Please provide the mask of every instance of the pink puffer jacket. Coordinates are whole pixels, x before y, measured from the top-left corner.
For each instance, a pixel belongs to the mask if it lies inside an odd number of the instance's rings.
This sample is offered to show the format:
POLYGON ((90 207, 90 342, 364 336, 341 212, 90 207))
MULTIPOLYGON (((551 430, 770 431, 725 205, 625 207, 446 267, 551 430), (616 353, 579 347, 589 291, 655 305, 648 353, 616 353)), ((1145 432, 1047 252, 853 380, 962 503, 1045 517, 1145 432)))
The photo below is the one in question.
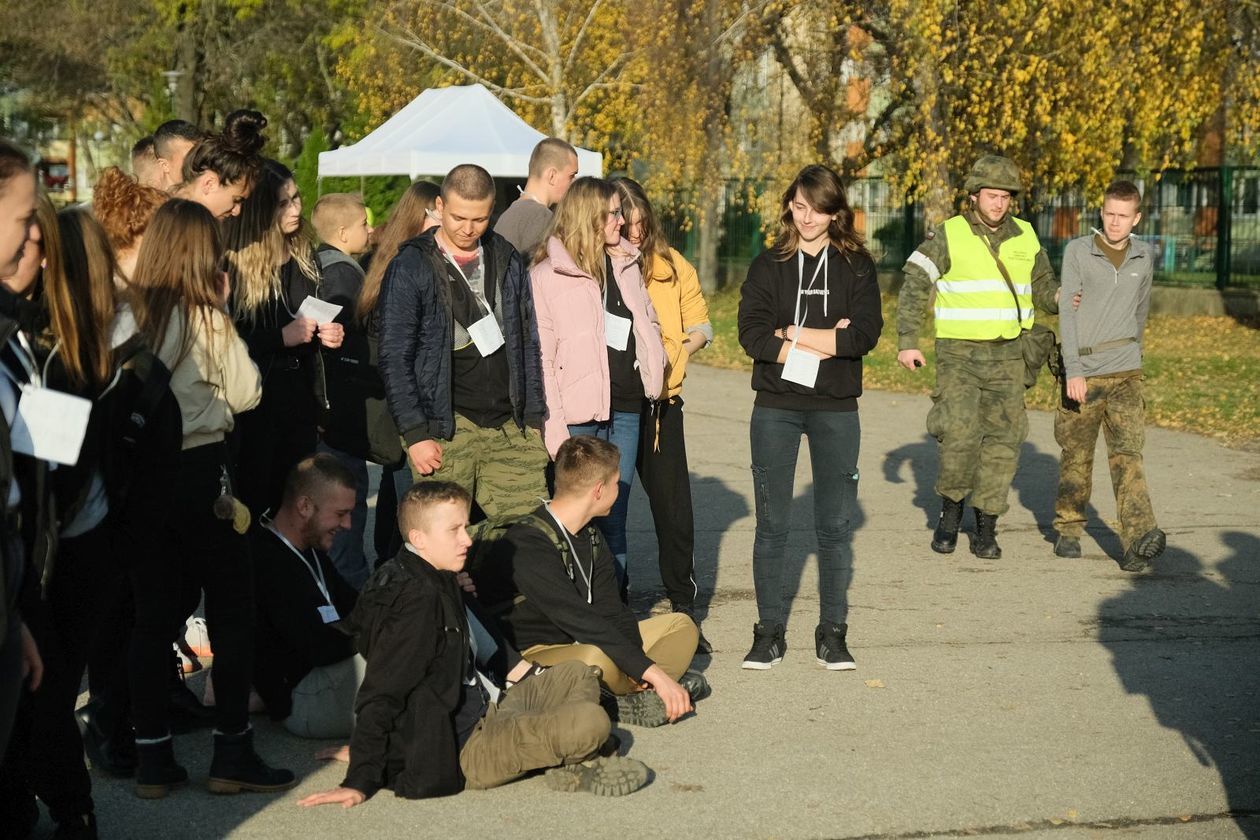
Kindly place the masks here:
MULTIPOLYGON (((552 237, 547 244, 548 257, 532 267, 530 272, 538 329, 547 414, 542 436, 551 457, 569 436, 567 425, 607 420, 610 415, 610 380, 605 339, 603 295, 597 281, 579 269, 558 238, 552 237)), ((643 282, 636 248, 623 238, 619 249, 627 254, 612 256, 614 279, 632 316, 637 361, 646 397, 658 400, 663 390, 665 355, 659 322, 643 282)))

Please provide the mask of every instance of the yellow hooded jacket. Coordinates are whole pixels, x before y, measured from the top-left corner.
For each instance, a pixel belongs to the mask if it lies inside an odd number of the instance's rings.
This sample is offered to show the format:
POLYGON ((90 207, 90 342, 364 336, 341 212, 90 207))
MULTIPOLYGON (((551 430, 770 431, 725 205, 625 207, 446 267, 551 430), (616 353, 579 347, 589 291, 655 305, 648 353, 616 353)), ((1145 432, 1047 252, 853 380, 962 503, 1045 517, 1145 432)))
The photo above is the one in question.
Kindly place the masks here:
POLYGON ((677 250, 670 248, 674 269, 663 258, 654 255, 648 258, 644 274, 647 291, 658 316, 666 355, 666 396, 671 399, 680 393, 689 356, 682 344, 690 332, 700 332, 705 336, 706 345, 714 339, 707 306, 702 294, 696 270, 677 250))

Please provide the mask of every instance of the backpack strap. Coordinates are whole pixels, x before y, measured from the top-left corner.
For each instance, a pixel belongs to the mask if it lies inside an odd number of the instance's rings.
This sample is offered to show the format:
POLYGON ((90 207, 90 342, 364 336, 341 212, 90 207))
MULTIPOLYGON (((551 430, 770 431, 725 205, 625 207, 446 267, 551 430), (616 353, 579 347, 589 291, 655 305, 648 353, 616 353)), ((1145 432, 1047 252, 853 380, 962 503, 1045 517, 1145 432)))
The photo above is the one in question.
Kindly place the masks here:
POLYGON ((360 275, 364 275, 365 273, 359 263, 351 257, 343 252, 335 248, 327 248, 317 252, 316 256, 318 264, 322 272, 327 270, 330 266, 337 264, 344 264, 352 266, 360 275))

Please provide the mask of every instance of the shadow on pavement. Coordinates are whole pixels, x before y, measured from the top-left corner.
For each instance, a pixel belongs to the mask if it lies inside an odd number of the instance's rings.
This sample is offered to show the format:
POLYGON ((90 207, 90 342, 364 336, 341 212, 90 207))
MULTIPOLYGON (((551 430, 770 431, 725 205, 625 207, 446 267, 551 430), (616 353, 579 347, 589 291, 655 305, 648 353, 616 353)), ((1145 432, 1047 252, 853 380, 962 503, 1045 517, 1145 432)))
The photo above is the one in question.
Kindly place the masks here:
POLYGON ((1227 530, 1221 540, 1232 553, 1218 567, 1219 575, 1204 571, 1201 559, 1171 546, 1149 574, 1133 578, 1130 590, 1104 602, 1099 610, 1099 637, 1110 653, 1116 672, 1128 693, 1145 695, 1160 724, 1181 734, 1188 749, 1202 766, 1217 769, 1232 813, 1243 836, 1260 839, 1260 539, 1253 534, 1227 530))

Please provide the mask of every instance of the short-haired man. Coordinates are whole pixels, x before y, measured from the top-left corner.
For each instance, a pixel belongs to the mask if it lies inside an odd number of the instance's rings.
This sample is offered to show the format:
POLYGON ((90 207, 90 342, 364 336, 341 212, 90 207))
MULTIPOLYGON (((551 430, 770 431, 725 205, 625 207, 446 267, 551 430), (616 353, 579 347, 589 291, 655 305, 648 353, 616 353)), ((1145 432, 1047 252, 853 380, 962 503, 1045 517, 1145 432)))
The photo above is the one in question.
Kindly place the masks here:
POLYGON ((364 661, 356 655, 353 638, 343 629, 357 599, 357 593, 339 575, 328 555, 337 534, 347 528, 355 499, 355 477, 330 454, 317 454, 300 461, 288 475, 280 508, 269 524, 252 532, 256 614, 254 685, 273 719, 282 720, 289 731, 300 737, 318 738, 349 737, 353 724, 354 695, 363 676, 364 661))
POLYGON ((589 791, 608 795, 628 793, 646 783, 647 769, 639 761, 611 755, 616 742, 610 736, 611 723, 599 704, 598 680, 591 669, 576 662, 538 673, 515 654, 507 679, 518 681, 504 692, 480 669, 457 575, 463 568, 471 540, 467 532, 470 498, 463 488, 447 481, 414 485, 401 500, 397 517, 407 543, 397 557, 379 567, 365 588, 350 620, 368 667, 358 698, 356 724, 349 748, 349 769, 341 787, 303 799, 301 805, 334 804, 353 807, 387 786, 402 798, 424 798, 501 785, 536 769, 551 767, 546 779, 552 789, 589 791))
POLYGON ((548 457, 539 431, 545 412, 539 344, 530 283, 521 258, 504 238, 488 230, 494 199, 494 181, 482 167, 461 164, 446 175, 436 205, 441 225, 405 243, 385 272, 380 299, 379 366, 390 412, 402 436, 416 480, 451 480, 466 488, 489 517, 502 518, 527 514, 546 493, 545 474, 548 457))
POLYGON ((131 149, 131 165, 133 175, 141 185, 161 189, 161 173, 156 154, 155 141, 153 135, 147 135, 136 142, 131 149))
POLYGON ((322 419, 320 449, 337 457, 356 477, 356 500, 349 529, 338 534, 331 553, 334 565, 350 585, 360 589, 371 572, 363 549, 370 478, 365 457, 369 449, 365 403, 369 395, 379 398, 380 381, 370 382, 374 369, 368 337, 364 331, 353 329, 357 301, 366 275, 354 256, 367 251, 372 230, 363 198, 350 192, 322 195, 312 211, 312 224, 321 241, 316 254, 321 273, 319 297, 342 308, 333 321, 345 327, 345 338, 339 348, 321 350, 324 366, 327 409, 322 419))
POLYGON ((1066 396, 1055 413, 1055 436, 1062 449, 1055 522, 1058 537, 1054 553, 1067 558, 1081 557, 1080 539, 1086 522, 1085 509, 1091 496, 1093 460, 1100 424, 1104 429, 1124 553, 1120 566, 1127 571, 1141 571, 1165 549, 1166 535, 1156 524, 1142 462, 1145 421, 1141 372, 1143 331, 1148 316, 1156 247, 1134 237, 1133 230, 1141 220, 1141 194, 1133 182, 1118 179, 1106 189, 1101 213, 1102 229, 1067 243, 1062 268, 1063 294, 1080 297, 1079 307, 1069 307, 1059 314, 1066 396))
POLYGON ((699 630, 686 614, 672 613, 638 621, 621 598, 611 551, 591 519, 607 514, 617 498, 620 461, 617 447, 607 441, 579 434, 562 443, 555 457, 555 496, 508 530, 482 567, 474 572, 481 600, 497 611, 506 636, 526 659, 544 666, 575 659, 600 668, 606 686, 616 698, 619 722, 655 727, 678 719, 709 691, 703 676, 687 670, 696 651, 699 630))
POLYGON ((159 172, 158 181, 158 189, 169 190, 182 182, 182 171, 184 159, 195 144, 205 137, 205 133, 193 124, 181 119, 175 119, 163 123, 154 132, 154 149, 159 172))
POLYGON ((542 242, 552 218, 551 207, 562 199, 576 176, 578 169, 578 158, 574 147, 560 138, 548 137, 538 143, 533 150, 529 161, 527 182, 518 199, 504 211, 496 222, 495 231, 507 239, 523 257, 527 265, 536 247, 542 242))
POLYGON ((926 363, 917 345, 930 294, 934 288, 937 380, 926 428, 940 443, 940 467, 935 488, 941 497, 941 513, 930 547, 943 555, 954 552, 968 495, 975 513, 976 533, 971 552, 982 559, 999 559, 1002 553, 996 538, 998 518, 1008 510, 1008 494, 1029 425, 1025 405, 1025 368, 1021 335, 1034 326, 1034 305, 1052 314, 1058 311, 1058 286, 1047 255, 1030 223, 1015 217, 1013 201, 1022 189, 1019 170, 1011 159, 996 155, 983 155, 975 163, 965 179, 968 207, 933 230, 906 261, 898 311, 898 363, 913 372, 926 363))

